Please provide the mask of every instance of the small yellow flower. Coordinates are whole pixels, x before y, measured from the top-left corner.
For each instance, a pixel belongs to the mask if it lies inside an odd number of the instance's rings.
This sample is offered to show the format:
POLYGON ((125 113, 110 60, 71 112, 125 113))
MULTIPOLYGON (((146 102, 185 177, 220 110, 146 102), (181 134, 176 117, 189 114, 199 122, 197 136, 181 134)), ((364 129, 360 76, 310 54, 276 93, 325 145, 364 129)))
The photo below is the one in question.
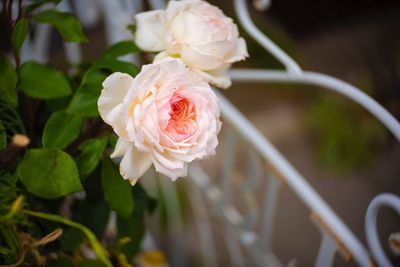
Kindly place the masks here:
POLYGON ((141 253, 138 258, 138 261, 141 267, 164 267, 168 266, 167 261, 165 254, 161 251, 157 250, 152 250, 154 251, 146 251, 141 253))

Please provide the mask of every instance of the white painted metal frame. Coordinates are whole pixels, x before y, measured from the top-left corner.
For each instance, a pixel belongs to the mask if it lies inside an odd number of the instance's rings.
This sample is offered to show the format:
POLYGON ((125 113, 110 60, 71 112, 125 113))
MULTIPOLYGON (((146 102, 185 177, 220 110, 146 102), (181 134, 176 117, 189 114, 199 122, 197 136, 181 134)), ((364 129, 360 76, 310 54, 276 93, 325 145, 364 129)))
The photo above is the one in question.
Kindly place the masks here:
POLYGON ((400 197, 393 194, 383 193, 374 198, 371 202, 367 210, 365 221, 365 232, 367 239, 368 244, 371 250, 371 253, 376 261, 380 266, 392 266, 391 262, 386 255, 380 243, 377 231, 377 220, 378 212, 380 208, 385 206, 389 207, 393 209, 400 215, 400 197))
MULTIPOLYGON (((321 232, 322 240, 315 266, 331 266, 335 251, 345 249, 360 266, 370 266, 371 259, 365 247, 309 184, 306 180, 246 118, 221 94, 217 92, 220 99, 222 116, 227 128, 231 127, 237 136, 249 144, 250 153, 256 154, 272 167, 272 171, 262 166, 255 160, 242 191, 251 204, 252 189, 262 177, 261 173, 268 173, 268 191, 262 206, 261 214, 255 213, 251 208, 247 214, 239 213, 231 202, 233 160, 230 156, 235 152, 229 146, 235 143, 228 134, 226 141, 229 149, 225 151, 226 155, 223 165, 223 176, 221 185, 214 184, 212 180, 198 164, 190 165, 189 174, 197 186, 192 188, 194 213, 199 219, 197 226, 199 232, 202 255, 207 255, 206 266, 216 266, 218 262, 212 235, 211 214, 207 214, 206 203, 211 203, 216 209, 215 215, 227 224, 225 238, 229 245, 228 250, 237 265, 242 266, 246 263, 241 247, 245 248, 247 254, 252 255, 259 266, 284 266, 272 253, 270 244, 278 193, 281 186, 286 185, 301 199, 318 219, 318 226, 321 232), (262 220, 262 225, 260 233, 252 231, 257 220, 262 220)), ((245 0, 234 0, 236 10, 241 25, 254 39, 285 66, 286 71, 266 70, 232 69, 229 73, 233 81, 242 82, 282 82, 311 84, 340 93, 358 103, 369 111, 379 120, 400 140, 400 125, 395 118, 374 100, 357 88, 345 82, 324 74, 303 71, 297 63, 260 31, 256 27, 250 17, 245 0)), ((109 1, 105 0, 76 0, 77 14, 85 27, 92 25, 103 15, 106 27, 106 37, 108 44, 131 37, 125 30, 125 26, 133 14, 142 10, 142 1, 124 0, 109 1)), ((377 262, 383 266, 390 266, 390 263, 380 247, 376 232, 376 218, 378 208, 386 203, 399 212, 399 199, 393 196, 384 196, 372 202, 367 214, 366 227, 368 243, 377 262)), ((35 29, 35 38, 26 42, 22 50, 22 60, 35 59, 45 63, 48 59, 48 47, 50 43, 50 28, 45 25, 37 25, 35 29)), ((182 225, 180 221, 182 216, 175 186, 164 181, 162 187, 163 195, 170 200, 167 209, 171 220, 178 224, 170 225, 170 233, 175 233, 182 225)), ((75 63, 81 59, 80 47, 76 44, 65 44, 66 56, 70 62, 75 63)), ((178 240, 174 258, 177 266, 182 266, 186 263, 185 256, 179 253, 185 244, 178 240)), ((270 0, 255 0, 254 4, 259 9, 266 9, 270 4, 270 0)), ((148 0, 152 8, 162 8, 165 4, 164 0, 148 0)), ((68 1, 63 0, 60 5, 61 10, 71 11, 68 1)), ((133 57, 125 57, 124 60, 137 60, 133 57)))

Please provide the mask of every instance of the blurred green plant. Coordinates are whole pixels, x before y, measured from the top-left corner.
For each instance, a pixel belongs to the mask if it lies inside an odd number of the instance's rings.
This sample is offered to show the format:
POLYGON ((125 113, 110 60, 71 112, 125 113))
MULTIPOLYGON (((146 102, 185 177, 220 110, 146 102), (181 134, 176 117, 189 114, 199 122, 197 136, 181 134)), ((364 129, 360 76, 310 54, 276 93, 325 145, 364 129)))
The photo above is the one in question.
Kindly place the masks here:
POLYGON ((1 48, 6 51, 0 56, 0 266, 131 266, 132 259, 139 251, 145 229, 144 216, 154 210, 155 200, 151 199, 139 183, 133 187, 121 177, 117 167, 109 158, 108 151, 115 146, 115 136, 112 131, 99 117, 97 102, 105 78, 112 72, 120 71, 135 76, 138 72, 138 67, 129 62, 121 61, 118 57, 140 51, 132 41, 123 41, 108 48, 97 61, 72 66, 69 73, 35 61, 20 63, 20 50, 28 36, 32 24, 45 23, 55 28, 65 42, 89 42, 79 22, 72 14, 57 10, 58 0, 47 0, 31 1, 24 6, 22 1, 4 0, 0 18, 2 22, 0 32, 1 48), (115 236, 109 236, 105 230, 112 210, 117 213, 117 227, 115 236), (89 249, 95 254, 96 260, 86 259, 83 251, 89 249), (19 7, 17 17, 13 19, 10 13, 13 5, 19 7), (52 3, 55 8, 46 10, 38 9, 47 3, 52 3), (75 195, 79 192, 84 193, 84 199, 75 195))
POLYGON ((320 97, 316 99, 312 105, 311 112, 311 127, 316 138, 317 150, 321 163, 326 166, 331 168, 333 167, 346 170, 356 167, 361 168, 367 166, 379 149, 385 142, 387 138, 387 131, 381 124, 367 112, 360 107, 341 98, 330 95, 329 97, 320 97))

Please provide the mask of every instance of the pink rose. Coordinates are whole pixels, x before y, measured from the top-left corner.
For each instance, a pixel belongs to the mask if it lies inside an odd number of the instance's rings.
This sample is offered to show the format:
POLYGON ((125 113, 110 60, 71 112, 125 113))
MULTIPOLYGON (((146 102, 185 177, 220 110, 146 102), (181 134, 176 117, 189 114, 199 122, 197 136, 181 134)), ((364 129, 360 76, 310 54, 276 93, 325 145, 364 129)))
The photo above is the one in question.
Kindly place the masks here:
POLYGON ((143 66, 141 72, 134 78, 127 74, 119 73, 112 73, 103 83, 103 88, 98 102, 99 112, 104 121, 113 127, 114 131, 119 137, 115 150, 110 157, 115 158, 122 157, 120 168, 121 175, 133 184, 153 163, 156 170, 174 180, 181 176, 185 176, 187 172, 187 164, 196 159, 200 159, 214 154, 218 142, 217 135, 221 127, 219 108, 217 98, 208 83, 199 78, 194 72, 188 69, 180 59, 166 58, 153 64, 143 66))
POLYGON ((245 40, 239 36, 238 30, 231 18, 225 16, 219 8, 204 1, 196 0, 184 0, 182 1, 170 1, 165 11, 163 10, 158 10, 140 13, 135 16, 137 29, 135 35, 135 42, 142 50, 149 51, 163 51, 157 55, 156 60, 169 56, 180 57, 186 65, 192 68, 200 74, 203 78, 221 88, 226 88, 230 86, 231 82, 226 72, 232 63, 242 60, 248 56, 245 40))

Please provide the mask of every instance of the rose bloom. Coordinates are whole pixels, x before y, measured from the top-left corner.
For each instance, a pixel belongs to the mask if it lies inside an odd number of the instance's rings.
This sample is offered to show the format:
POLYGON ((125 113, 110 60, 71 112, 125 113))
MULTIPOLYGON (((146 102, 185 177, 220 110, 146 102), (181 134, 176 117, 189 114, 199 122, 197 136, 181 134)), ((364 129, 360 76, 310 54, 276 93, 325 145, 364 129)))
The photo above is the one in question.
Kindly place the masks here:
POLYGON ((135 42, 143 51, 163 51, 156 56, 155 60, 168 56, 180 57, 184 62, 188 66, 199 72, 207 81, 221 88, 226 88, 230 86, 231 82, 226 72, 232 63, 243 59, 248 56, 245 40, 239 37, 237 26, 233 22, 231 18, 225 16, 219 8, 204 1, 196 0, 184 0, 182 1, 170 1, 165 11, 163 10, 157 10, 140 13, 135 16, 137 29, 135 35, 135 42))
POLYGON ((181 176, 186 176, 188 163, 194 160, 213 155, 218 142, 217 135, 221 127, 219 106, 216 96, 207 82, 203 80, 194 72, 188 69, 180 59, 166 58, 152 64, 144 65, 140 73, 134 78, 127 74, 117 72, 110 75, 103 83, 103 88, 98 103, 99 112, 103 120, 112 126, 119 138, 111 158, 122 158, 120 165, 120 174, 133 185, 153 163, 156 170, 174 180, 181 176))

